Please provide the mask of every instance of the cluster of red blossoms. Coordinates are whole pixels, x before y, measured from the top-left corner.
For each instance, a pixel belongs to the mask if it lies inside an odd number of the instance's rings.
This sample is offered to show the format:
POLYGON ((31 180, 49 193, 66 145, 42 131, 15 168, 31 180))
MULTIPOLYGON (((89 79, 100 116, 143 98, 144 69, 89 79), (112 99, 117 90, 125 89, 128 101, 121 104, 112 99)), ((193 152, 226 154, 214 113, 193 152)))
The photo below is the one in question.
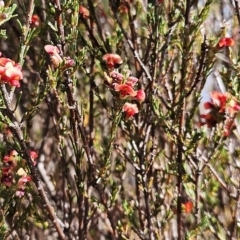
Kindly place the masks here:
POLYGON ((220 48, 225 47, 232 47, 234 44, 234 40, 232 38, 228 37, 224 37, 223 39, 222 37, 218 43, 218 45, 220 48))
POLYGON ((229 136, 229 135, 234 124, 234 120, 235 116, 239 111, 240 113, 240 104, 235 97, 234 97, 229 93, 212 92, 211 95, 211 102, 205 102, 204 104, 204 108, 210 112, 206 114, 201 114, 200 116, 202 119, 201 125, 205 125, 205 124, 210 128, 214 127, 218 123, 222 121, 224 121, 224 136, 229 136))
MULTIPOLYGON (((107 86, 115 92, 119 94, 120 99, 133 100, 137 101, 141 103, 145 100, 145 93, 143 89, 136 90, 134 89, 138 80, 136 77, 130 76, 125 77, 120 73, 116 70, 123 62, 120 56, 116 54, 104 54, 103 59, 106 64, 109 74, 105 73, 105 82, 107 86)), ((123 112, 125 112, 127 118, 130 118, 139 112, 137 105, 138 104, 127 102, 126 102, 123 107, 123 112)))
MULTIPOLYGON (((11 151, 9 155, 4 156, 3 161, 3 165, 1 173, 1 180, 0 178, 1 184, 2 184, 7 187, 16 186, 16 196, 20 197, 24 196, 26 185, 26 183, 31 181, 31 177, 27 175, 27 174, 22 168, 18 168, 19 162, 20 164, 21 159, 18 154, 14 149, 13 151, 11 151), (21 176, 20 177, 16 183, 16 180, 17 176, 21 176)), ((30 151, 30 155, 32 159, 34 165, 36 164, 35 160, 38 156, 38 154, 34 151, 30 151)))
POLYGON ((19 87, 20 87, 20 83, 19 82, 23 77, 22 69, 20 65, 21 64, 16 63, 10 59, 8 58, 1 57, 0 60, 0 80, 2 83, 6 83, 12 86, 19 87))

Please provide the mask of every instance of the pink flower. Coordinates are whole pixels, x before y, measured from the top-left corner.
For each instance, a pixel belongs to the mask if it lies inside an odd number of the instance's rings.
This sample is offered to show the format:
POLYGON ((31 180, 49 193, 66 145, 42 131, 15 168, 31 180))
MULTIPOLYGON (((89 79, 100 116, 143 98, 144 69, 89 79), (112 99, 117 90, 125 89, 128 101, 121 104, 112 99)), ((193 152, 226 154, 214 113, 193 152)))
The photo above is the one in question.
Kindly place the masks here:
POLYGON ((69 57, 66 57, 64 58, 65 64, 64 68, 66 69, 67 68, 73 67, 75 65, 75 61, 69 57))
POLYGON ((61 64, 63 60, 59 54, 60 53, 59 49, 55 46, 51 45, 45 45, 44 47, 45 51, 49 54, 54 67, 55 68, 56 68, 61 64))
POLYGON ((134 87, 134 86, 138 81, 139 80, 135 77, 131 76, 127 78, 126 84, 132 87, 134 87))
POLYGON ((105 54, 102 59, 103 59, 103 60, 106 64, 106 65, 109 70, 113 70, 115 68, 119 67, 123 62, 123 61, 119 55, 118 54, 108 53, 109 54, 105 54))
POLYGON ((142 102, 144 101, 146 96, 145 97, 145 93, 143 89, 141 89, 137 91, 137 95, 135 97, 137 101, 142 102))
POLYGON ((218 45, 220 48, 225 47, 229 47, 234 45, 234 40, 232 38, 228 37, 225 37, 221 39, 220 40, 218 43, 218 45))
POLYGON ((46 52, 50 55, 51 62, 53 63, 53 67, 56 68, 63 62, 64 59, 64 64, 63 64, 61 69, 63 69, 63 70, 74 66, 75 65, 75 61, 69 57, 66 57, 62 58, 59 53, 60 53, 59 49, 55 46, 51 45, 45 45, 44 48, 46 52))
POLYGON ((13 61, 7 58, 2 58, 4 57, 0 58, 0 77, 2 82, 7 83, 12 86, 19 87, 20 87, 19 79, 20 81, 23 77, 22 71, 21 70, 21 66, 13 61))
POLYGON ((120 98, 124 98, 128 96, 135 97, 137 94, 132 87, 126 84, 116 84, 114 85, 115 91, 120 93, 120 98))
POLYGON ((125 103, 123 107, 123 112, 125 112, 127 118, 131 118, 133 116, 137 113, 139 112, 138 108, 136 104, 126 103, 125 103))
POLYGON ((116 83, 121 84, 124 78, 124 76, 120 73, 114 70, 115 71, 110 72, 110 74, 109 74, 112 80, 111 82, 112 84, 116 83))
POLYGON ((17 187, 24 186, 28 181, 29 183, 32 179, 31 178, 31 176, 24 176, 22 177, 18 180, 17 186, 19 186, 17 187))
POLYGON ((84 18, 89 18, 90 14, 88 9, 81 5, 80 4, 79 11, 80 15, 84 18))
POLYGON ((32 180, 30 176, 25 176, 21 177, 18 181, 17 186, 16 196, 21 197, 23 197, 25 193, 25 187, 26 183, 31 181, 32 180))
POLYGON ((24 196, 25 192, 25 187, 20 187, 22 188, 17 189, 16 193, 15 193, 17 197, 18 197, 20 198, 24 196))
POLYGON ((59 50, 56 46, 50 45, 45 45, 44 47, 45 51, 49 54, 59 54, 60 51, 59 50))
POLYGON ((34 151, 30 151, 30 156, 33 162, 34 166, 35 166, 37 162, 34 160, 38 158, 38 153, 34 151))
POLYGON ((30 151, 30 156, 34 161, 37 157, 38 159, 38 153, 34 151, 30 151))

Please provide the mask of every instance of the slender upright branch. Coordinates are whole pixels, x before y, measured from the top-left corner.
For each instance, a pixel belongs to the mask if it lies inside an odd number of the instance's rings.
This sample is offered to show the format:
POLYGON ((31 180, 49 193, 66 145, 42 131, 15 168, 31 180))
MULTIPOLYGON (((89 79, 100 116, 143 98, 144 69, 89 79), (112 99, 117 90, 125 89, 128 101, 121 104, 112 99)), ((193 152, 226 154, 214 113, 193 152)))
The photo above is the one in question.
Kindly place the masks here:
MULTIPOLYGON (((116 21, 120 28, 122 33, 123 33, 124 37, 128 44, 130 49, 132 52, 134 56, 137 60, 139 64, 143 70, 146 75, 148 80, 152 81, 152 78, 147 68, 141 59, 137 51, 134 47, 133 43, 132 42, 129 38, 126 32, 123 27, 122 23, 119 18, 117 12, 112 8, 113 13, 116 21)), ((113 0, 109 1, 112 2, 112 1, 113 0)))
POLYGON ((234 6, 235 4, 234 9, 235 7, 236 14, 238 21, 239 27, 240 25, 240 16, 239 7, 238 0, 234 0, 234 6))
POLYGON ((34 166, 33 162, 31 158, 29 149, 23 137, 23 132, 22 132, 20 124, 15 117, 14 114, 11 109, 11 104, 8 99, 7 100, 8 94, 6 88, 4 84, 1 84, 0 86, 6 108, 7 108, 7 114, 12 123, 9 126, 19 144, 21 151, 20 153, 22 154, 27 163, 31 173, 32 179, 36 186, 39 194, 46 207, 46 209, 49 214, 50 218, 52 221, 58 234, 60 239, 65 239, 65 234, 64 236, 62 225, 61 227, 61 222, 56 215, 54 209, 51 205, 45 191, 43 187, 40 179, 34 166))

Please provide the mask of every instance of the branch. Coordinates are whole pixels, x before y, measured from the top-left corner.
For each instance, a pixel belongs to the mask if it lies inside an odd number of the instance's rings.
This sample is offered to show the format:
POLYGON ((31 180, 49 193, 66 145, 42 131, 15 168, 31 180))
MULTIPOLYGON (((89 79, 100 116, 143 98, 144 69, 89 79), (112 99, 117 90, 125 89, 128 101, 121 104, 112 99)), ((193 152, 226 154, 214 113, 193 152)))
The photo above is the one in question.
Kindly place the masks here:
MULTIPOLYGON (((146 66, 145 65, 142 61, 137 51, 136 51, 132 42, 129 38, 126 32, 123 27, 122 23, 118 16, 116 11, 114 11, 113 6, 113 4, 111 4, 111 8, 114 15, 115 19, 121 30, 121 31, 123 34, 134 56, 137 60, 139 64, 145 73, 146 75, 148 80, 152 81, 152 78, 146 66)), ((111 0, 110 2, 112 2, 111 0)))
POLYGON ((240 16, 239 7, 238 0, 234 0, 236 15, 238 20, 239 26, 240 24, 240 16))
POLYGON ((12 123, 8 125, 13 134, 16 138, 20 147, 21 151, 21 153, 26 161, 29 168, 32 179, 36 186, 39 194, 48 212, 58 234, 60 239, 65 239, 65 235, 64 235, 62 227, 63 227, 59 218, 57 217, 53 207, 51 205, 45 191, 43 187, 40 179, 35 168, 32 160, 29 153, 29 150, 25 141, 23 137, 23 133, 21 129, 20 122, 19 124, 11 109, 11 103, 8 98, 8 93, 4 84, 0 85, 3 98, 4 102, 7 109, 7 115, 9 119, 10 119, 12 123))

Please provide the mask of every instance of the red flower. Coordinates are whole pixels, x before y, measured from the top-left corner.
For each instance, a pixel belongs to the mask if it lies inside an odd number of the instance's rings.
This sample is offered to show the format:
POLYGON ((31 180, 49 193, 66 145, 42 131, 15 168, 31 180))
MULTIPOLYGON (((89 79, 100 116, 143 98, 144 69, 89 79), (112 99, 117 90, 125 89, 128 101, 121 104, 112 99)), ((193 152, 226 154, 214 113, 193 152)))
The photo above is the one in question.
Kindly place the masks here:
POLYGON ((137 95, 135 97, 137 101, 142 102, 144 101, 146 96, 145 97, 145 93, 143 89, 141 89, 137 91, 137 95))
POLYGON ((204 121, 199 125, 203 125, 205 124, 210 128, 214 126, 219 122, 224 120, 224 136, 229 136, 234 125, 234 122, 235 114, 239 112, 240 110, 240 104, 235 97, 234 97, 229 93, 212 92, 211 95, 211 102, 208 102, 204 103, 205 110, 206 109, 210 109, 209 113, 200 115, 200 116, 204 121))
POLYGON ((200 117, 201 118, 203 119, 203 122, 200 123, 200 127, 201 126, 206 124, 208 128, 212 128, 212 127, 216 126, 217 122, 218 122, 216 118, 213 114, 209 113, 207 114, 201 114, 200 117))
POLYGON ((80 4, 79 11, 80 15, 84 18, 89 18, 90 14, 88 9, 81 5, 80 4))
POLYGON ((225 112, 228 114, 232 115, 240 111, 240 104, 235 97, 234 98, 231 94, 227 93, 212 92, 211 94, 212 102, 213 103, 209 102, 204 103, 205 110, 206 109, 211 109, 215 108, 219 109, 219 112, 225 112))
POLYGON ((123 107, 123 112, 125 112, 127 118, 131 118, 133 116, 137 113, 139 112, 138 108, 136 104, 126 103, 125 103, 123 107))
POLYGON ((213 106, 218 108, 220 109, 219 112, 224 112, 226 106, 227 98, 228 98, 227 94, 225 94, 218 92, 212 92, 211 94, 212 102, 213 106))
POLYGON ((37 14, 33 14, 35 15, 32 15, 32 17, 30 21, 31 27, 39 27, 41 23, 41 21, 38 15, 37 14))
POLYGON ((208 110, 210 110, 210 112, 206 114, 201 114, 200 116, 204 121, 199 125, 204 125, 206 124, 208 128, 212 128, 212 127, 216 126, 216 124, 224 118, 218 113, 224 113, 226 108, 227 98, 227 94, 225 94, 218 92, 212 92, 211 95, 211 102, 205 102, 204 104, 204 108, 208 110))
POLYGON ((120 93, 120 98, 124 98, 128 96, 135 97, 137 94, 132 87, 126 84, 116 84, 114 85, 115 91, 120 93))
POLYGON ((183 204, 185 214, 186 213, 191 213, 193 208, 193 203, 191 201, 187 201, 187 202, 183 204))
POLYGON ((234 45, 234 40, 233 39, 228 37, 225 37, 221 39, 220 40, 218 43, 218 45, 220 48, 225 47, 229 47, 234 45))
POLYGON ((118 54, 108 53, 110 54, 105 54, 102 59, 103 59, 103 60, 106 64, 108 69, 111 70, 117 67, 123 63, 123 61, 119 55, 118 54))
POLYGON ((19 87, 21 87, 20 86, 19 79, 20 81, 23 77, 23 75, 21 70, 21 66, 13 61, 7 58, 0 58, 0 77, 2 82, 7 83, 12 86, 19 87))

